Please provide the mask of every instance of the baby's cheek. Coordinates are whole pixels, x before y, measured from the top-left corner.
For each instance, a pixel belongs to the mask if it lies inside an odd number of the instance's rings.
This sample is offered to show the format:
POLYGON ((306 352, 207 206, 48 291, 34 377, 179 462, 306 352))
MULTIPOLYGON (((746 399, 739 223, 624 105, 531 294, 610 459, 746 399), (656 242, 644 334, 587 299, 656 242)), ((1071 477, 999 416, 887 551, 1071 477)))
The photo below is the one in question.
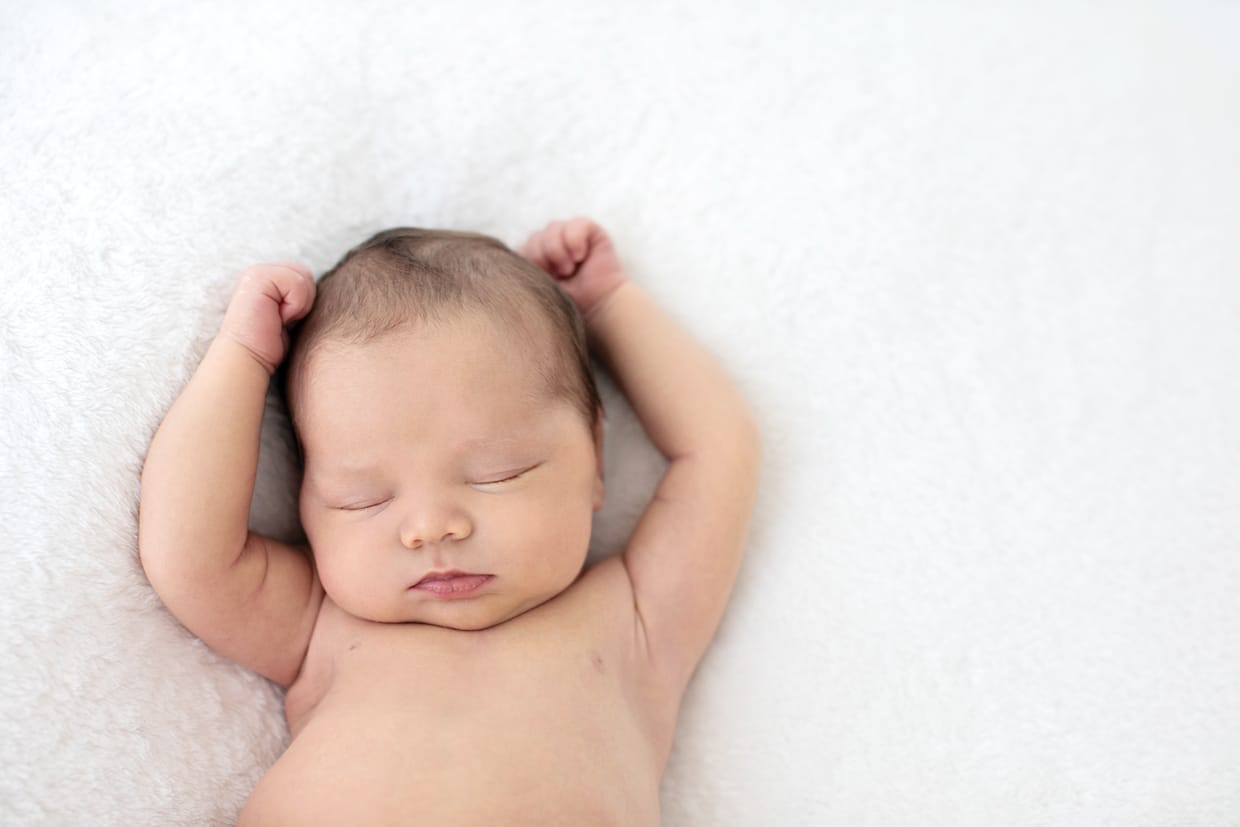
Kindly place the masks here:
POLYGON ((542 542, 546 547, 555 549, 556 564, 562 566, 579 565, 578 556, 583 558, 591 536, 593 513, 591 493, 574 490, 557 498, 554 504, 543 516, 539 523, 543 535, 542 542))
POLYGON ((349 567, 346 563, 350 556, 346 553, 348 538, 328 523, 318 520, 303 526, 315 557, 315 563, 322 585, 327 592, 335 598, 334 592, 343 592, 349 590, 351 582, 349 567))
POLYGON ((319 505, 305 506, 301 511, 302 527, 313 548, 337 546, 348 542, 348 525, 342 518, 348 515, 333 509, 329 509, 319 505))

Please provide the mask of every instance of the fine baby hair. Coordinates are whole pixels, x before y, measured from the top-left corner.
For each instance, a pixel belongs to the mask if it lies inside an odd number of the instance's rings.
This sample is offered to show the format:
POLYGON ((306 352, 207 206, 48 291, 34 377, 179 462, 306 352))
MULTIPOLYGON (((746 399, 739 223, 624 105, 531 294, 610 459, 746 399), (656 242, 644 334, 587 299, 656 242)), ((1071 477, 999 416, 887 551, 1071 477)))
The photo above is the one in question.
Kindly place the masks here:
POLYGON ((591 368, 585 324, 576 304, 545 271, 492 236, 472 232, 404 227, 385 229, 353 248, 317 282, 317 296, 309 315, 290 330, 289 352, 281 380, 300 454, 301 446, 298 431, 298 392, 314 353, 326 344, 364 345, 408 325, 441 324, 464 312, 483 311, 512 335, 513 345, 540 357, 540 369, 551 395, 570 401, 581 414, 587 427, 593 428, 603 407, 591 368))

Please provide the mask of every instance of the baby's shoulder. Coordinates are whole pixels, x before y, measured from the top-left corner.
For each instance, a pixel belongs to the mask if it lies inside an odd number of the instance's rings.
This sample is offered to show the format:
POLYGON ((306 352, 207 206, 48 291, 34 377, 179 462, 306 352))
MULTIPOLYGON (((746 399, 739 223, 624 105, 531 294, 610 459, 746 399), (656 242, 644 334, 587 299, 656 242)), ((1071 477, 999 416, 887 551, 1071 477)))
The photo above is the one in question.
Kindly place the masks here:
POLYGON ((339 646, 339 641, 347 615, 325 594, 321 603, 304 659, 296 679, 288 688, 285 698, 285 712, 291 733, 294 737, 331 686, 334 668, 335 653, 339 646))
POLYGON ((583 604, 591 613, 603 617, 615 617, 617 612, 627 611, 635 615, 632 584, 627 570, 620 555, 615 555, 599 561, 586 568, 565 594, 571 602, 583 604))
POLYGON ((644 653, 643 637, 635 602, 631 580, 620 556, 616 555, 601 560, 586 568, 574 583, 552 601, 531 614, 540 615, 539 620, 569 633, 589 639, 596 644, 619 649, 639 664, 644 653))
MULTIPOLYGON (((672 736, 684 686, 656 669, 652 659, 646 631, 638 609, 632 582, 622 557, 617 555, 598 562, 584 573, 574 585, 573 604, 580 617, 579 629, 593 628, 605 660, 617 664, 617 674, 624 676, 625 694, 642 710, 652 736, 666 755, 672 736)), ((572 618, 567 625, 574 625, 577 618, 572 618)))

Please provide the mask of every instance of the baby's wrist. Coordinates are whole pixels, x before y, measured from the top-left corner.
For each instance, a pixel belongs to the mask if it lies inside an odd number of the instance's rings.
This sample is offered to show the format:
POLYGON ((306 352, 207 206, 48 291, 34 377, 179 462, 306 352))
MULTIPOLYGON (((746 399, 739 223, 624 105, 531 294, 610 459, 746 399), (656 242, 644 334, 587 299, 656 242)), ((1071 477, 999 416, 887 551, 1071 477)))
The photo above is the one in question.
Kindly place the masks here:
POLYGON ((583 309, 583 317, 588 327, 594 319, 596 319, 607 304, 614 298, 616 294, 629 280, 627 276, 621 275, 614 284, 610 285, 590 302, 589 306, 583 309))
POLYGON ((622 292, 624 287, 632 283, 627 275, 621 273, 615 284, 610 286, 592 302, 590 307, 582 314, 588 329, 597 326, 598 321, 605 313, 607 307, 611 305, 618 293, 622 292))
POLYGON ((279 364, 273 365, 261 356, 248 344, 238 337, 226 331, 221 331, 210 344, 209 350, 224 350, 230 352, 230 356, 223 358, 229 358, 235 365, 248 363, 264 372, 270 380, 279 364))

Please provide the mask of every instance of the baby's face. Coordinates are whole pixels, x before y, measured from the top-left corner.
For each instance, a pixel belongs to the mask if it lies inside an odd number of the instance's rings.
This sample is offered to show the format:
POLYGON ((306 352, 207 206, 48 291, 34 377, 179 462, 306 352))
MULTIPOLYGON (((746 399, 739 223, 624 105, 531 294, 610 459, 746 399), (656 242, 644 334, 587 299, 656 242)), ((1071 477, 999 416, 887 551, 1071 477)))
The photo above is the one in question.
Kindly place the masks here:
POLYGON ((568 401, 552 398, 523 342, 503 333, 490 318, 470 313, 440 325, 411 328, 366 346, 342 346, 316 352, 303 376, 299 421, 306 471, 300 494, 300 514, 324 590, 341 608, 358 617, 385 622, 418 622, 469 630, 488 628, 536 607, 566 589, 579 575, 587 553, 592 515, 602 503, 602 478, 595 435, 568 401), (430 573, 452 570, 491 577, 467 596, 447 597, 413 585, 430 573))

